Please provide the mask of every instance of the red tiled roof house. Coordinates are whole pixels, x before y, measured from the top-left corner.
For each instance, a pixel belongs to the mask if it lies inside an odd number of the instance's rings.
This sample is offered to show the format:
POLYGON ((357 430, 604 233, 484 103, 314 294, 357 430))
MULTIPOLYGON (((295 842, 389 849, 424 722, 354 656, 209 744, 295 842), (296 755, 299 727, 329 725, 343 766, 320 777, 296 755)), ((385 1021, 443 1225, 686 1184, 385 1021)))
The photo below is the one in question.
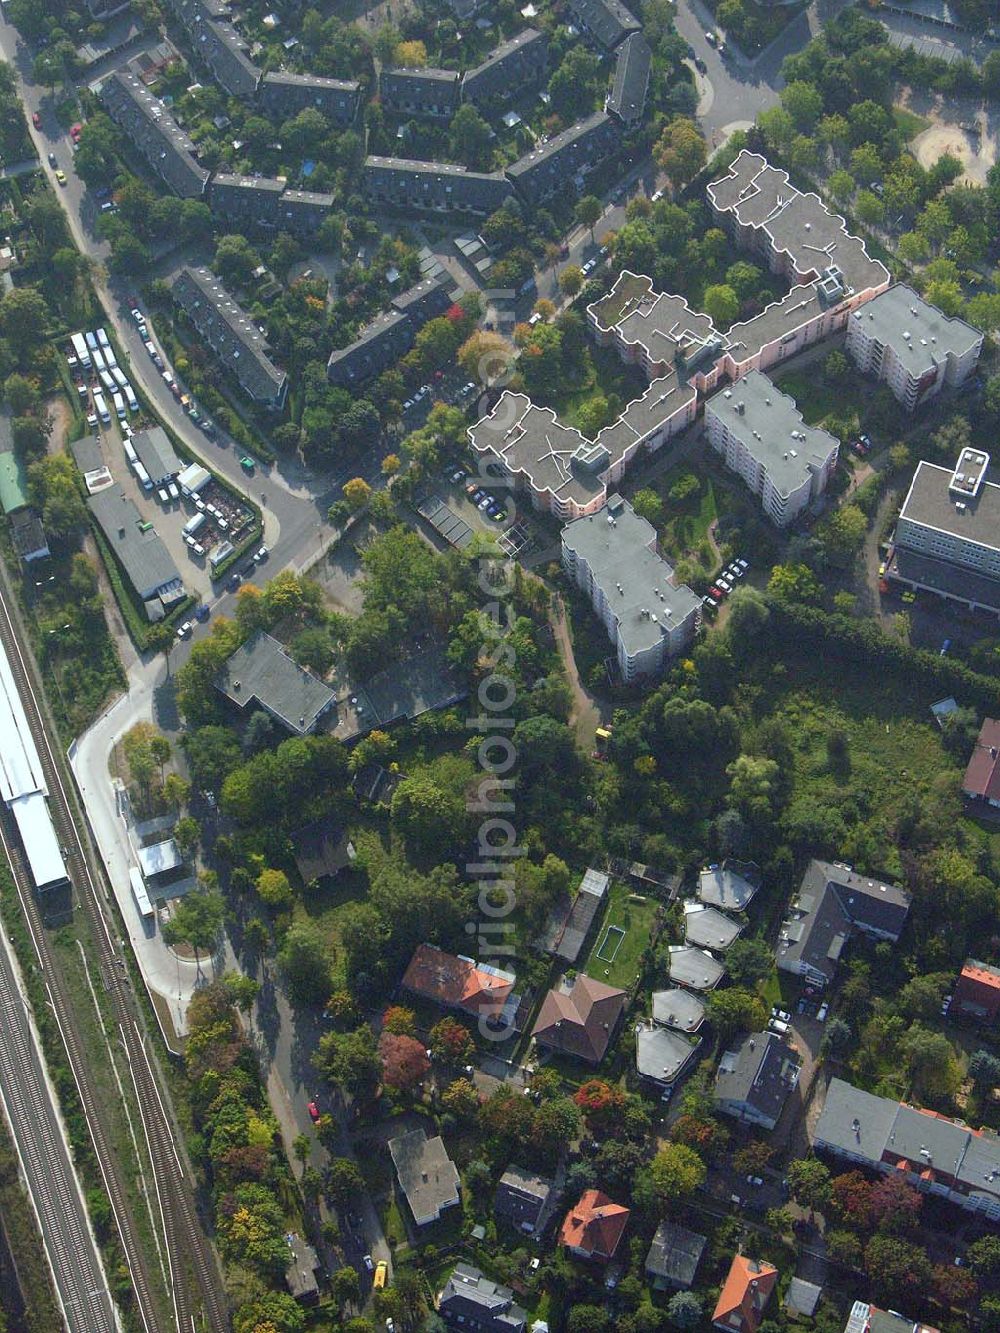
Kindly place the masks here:
POLYGON ((767 1262, 754 1260, 742 1255, 735 1255, 729 1273, 723 1286, 712 1318, 714 1326, 730 1333, 757 1333, 762 1322, 764 1309, 777 1282, 778 1270, 767 1262))
POLYGON ((983 1023, 995 1024, 1000 1013, 1000 969, 971 958, 966 960, 954 988, 951 1013, 958 1012, 983 1023))
POLYGON ((962 785, 963 792, 968 798, 984 801, 991 806, 1000 808, 1000 721, 986 717, 982 724, 975 748, 967 766, 962 785))
POLYGON ((584 1192, 579 1202, 568 1212, 560 1230, 559 1243, 576 1257, 605 1263, 612 1259, 623 1236, 630 1214, 630 1209, 616 1203, 599 1190, 590 1189, 584 1192))
POLYGON ((550 989, 543 1002, 532 1033, 535 1042, 596 1065, 600 1063, 616 1031, 625 1008, 626 992, 597 981, 580 973, 572 982, 563 981, 559 989, 550 989))
POLYGON ((462 1013, 493 1028, 512 1027, 515 1022, 521 998, 514 994, 515 974, 477 962, 467 957, 447 953, 433 945, 421 944, 416 950, 402 979, 401 988, 416 998, 462 1013))

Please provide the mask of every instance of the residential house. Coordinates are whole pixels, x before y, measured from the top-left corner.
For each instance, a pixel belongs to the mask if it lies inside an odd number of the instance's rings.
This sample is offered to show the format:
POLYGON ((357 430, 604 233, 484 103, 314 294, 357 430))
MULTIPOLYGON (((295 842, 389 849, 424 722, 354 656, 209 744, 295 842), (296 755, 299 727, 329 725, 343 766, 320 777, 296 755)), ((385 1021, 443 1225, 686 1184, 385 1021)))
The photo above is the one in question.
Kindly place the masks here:
POLYGON ((124 130, 128 142, 139 152, 168 188, 183 199, 198 199, 204 194, 211 173, 198 161, 198 149, 161 101, 150 92, 136 75, 126 70, 117 70, 107 78, 101 88, 101 99, 110 117, 124 130))
POLYGON ((547 70, 547 36, 530 26, 497 47, 481 64, 465 73, 461 90, 462 100, 480 107, 488 107, 516 96, 520 97, 531 86, 541 81, 547 70))
POLYGON ((440 1136, 429 1138, 421 1127, 390 1140, 388 1145, 400 1189, 408 1205, 416 1226, 420 1227, 438 1221, 443 1212, 460 1204, 460 1177, 457 1169, 449 1157, 440 1136))
POLYGON ((258 631, 239 647, 225 664, 216 681, 216 687, 241 713, 259 706, 292 734, 301 736, 313 732, 321 719, 335 702, 335 695, 325 684, 293 659, 280 642, 264 631, 258 631))
POLYGON ((973 752, 965 771, 962 786, 963 794, 971 800, 983 801, 994 808, 1000 808, 1000 721, 987 717, 983 721, 973 752))
POLYGON ((814 986, 823 986, 833 978, 843 949, 856 930, 875 940, 897 941, 904 927, 910 907, 910 896, 904 889, 856 873, 848 866, 813 859, 804 873, 797 896, 781 929, 776 950, 776 962, 779 969, 804 977, 814 986))
POLYGON ((834 1077, 829 1085, 825 1102, 812 1134, 815 1149, 886 1175, 898 1175, 921 1192, 933 1194, 994 1222, 1000 1220, 1000 1137, 988 1129, 975 1130, 939 1114, 878 1096, 834 1077))
POLYGON ((742 925, 724 912, 695 900, 686 900, 683 906, 684 913, 685 943, 720 953, 727 951, 743 931, 742 925))
POLYGON ((557 192, 564 193, 576 179, 580 181, 603 160, 616 150, 619 144, 619 126, 605 111, 593 113, 522 157, 506 169, 507 177, 523 201, 530 206, 537 206, 557 192))
POLYGON ((571 0, 570 9, 577 22, 601 50, 611 52, 622 43, 630 33, 641 31, 642 23, 618 0, 571 0))
POLYGON ((267 407, 278 409, 283 405, 288 385, 288 376, 271 361, 267 340, 250 317, 232 298, 208 269, 185 266, 174 279, 171 288, 172 297, 191 321, 198 334, 215 352, 222 366, 232 374, 245 393, 253 400, 267 407))
POLYGON ((843 1333, 939 1333, 939 1330, 921 1322, 917 1322, 895 1311, 885 1311, 872 1304, 862 1301, 855 1301, 843 1333))
POLYGON ((171 554, 157 533, 145 521, 134 504, 119 487, 105 489, 89 497, 87 503, 107 545, 136 595, 144 603, 147 619, 157 621, 185 595, 182 579, 171 554))
POLYGON ((615 1255, 628 1223, 630 1210, 612 1200, 600 1190, 588 1189, 583 1194, 579 1202, 569 1210, 560 1229, 559 1242, 567 1251, 578 1258, 604 1263, 609 1262, 615 1255))
POLYGON ((757 1333, 763 1321, 763 1312, 777 1282, 778 1270, 768 1262, 755 1260, 742 1255, 735 1255, 712 1316, 713 1325, 730 1333, 757 1333))
POLYGON ((688 1289, 693 1285, 698 1267, 707 1243, 706 1237, 672 1222, 664 1221, 659 1224, 645 1261, 645 1272, 655 1290, 688 1289))
POLYGON ((430 944, 421 944, 415 951, 400 984, 402 990, 418 999, 467 1015, 494 1031, 514 1030, 521 998, 513 991, 517 980, 514 974, 486 964, 480 964, 467 957, 450 954, 430 944))
POLYGON ((576 963, 590 935, 608 891, 610 876, 591 867, 585 873, 574 898, 567 897, 555 903, 540 944, 542 950, 571 965, 576 963))
POLYGON ((954 989, 950 1010, 952 1015, 969 1017, 983 1024, 995 1024, 1000 1013, 1000 968, 969 958, 964 963, 954 989))
POLYGON ((602 1060, 622 1018, 627 996, 624 990, 606 985, 581 973, 574 979, 564 978, 559 987, 548 990, 531 1035, 537 1044, 596 1065, 602 1060))
POLYGON ((646 1020, 636 1026, 636 1070, 642 1082, 660 1092, 672 1086, 694 1059, 701 1045, 700 1038, 686 1036, 674 1029, 646 1020))
POLYGON ((528 1234, 536 1234, 552 1193, 552 1181, 515 1165, 507 1168, 499 1181, 494 1201, 494 1215, 512 1227, 528 1234))
POLYGON ((715 987, 725 975, 725 966, 711 954, 701 949, 686 945, 669 945, 668 950, 668 978, 676 985, 687 987, 696 991, 706 991, 715 987))
POLYGON ((385 109, 399 115, 449 119, 453 116, 459 104, 461 91, 461 75, 456 71, 426 67, 422 68, 382 68, 379 85, 381 102, 385 109))
POLYGON ((391 301, 389 310, 366 327, 351 344, 330 354, 327 367, 327 377, 332 384, 349 387, 376 376, 395 364, 412 347, 417 332, 428 320, 445 314, 452 304, 452 283, 445 272, 425 279, 391 301))
POLYGON ((324 879, 333 879, 344 869, 350 866, 356 858, 356 850, 341 826, 330 817, 322 817, 290 834, 290 841, 295 864, 303 884, 310 885, 324 879))
POLYGON ((448 1328, 460 1330, 464 1333, 525 1333, 527 1325, 527 1313, 514 1302, 514 1295, 510 1288, 500 1285, 469 1264, 459 1262, 453 1271, 436 1301, 437 1312, 448 1328))
POLYGON ((267 115, 283 121, 293 117, 308 108, 317 109, 333 125, 342 128, 352 125, 356 119, 361 97, 360 83, 356 80, 343 80, 286 71, 273 71, 265 74, 259 88, 258 95, 261 108, 267 115))
POLYGON ((706 1004, 698 995, 680 987, 675 987, 664 990, 652 992, 652 1015, 655 1022, 663 1026, 673 1028, 684 1033, 695 1033, 705 1021, 706 1011, 706 1004))
POLYGON ((606 511, 581 517, 563 527, 561 538, 562 564, 568 576, 589 598, 614 645, 623 680, 630 684, 642 677, 656 677, 692 642, 701 618, 701 601, 686 584, 677 583, 672 566, 658 553, 656 529, 619 495, 608 498, 606 511))
POLYGON ((759 875, 755 867, 728 859, 720 865, 714 865, 700 871, 697 892, 698 899, 705 904, 729 911, 746 912, 759 887, 759 875))
POLYGON ((220 86, 230 95, 238 98, 249 99, 256 95, 263 71, 249 59, 246 44, 232 25, 220 16, 219 9, 208 0, 166 0, 167 5, 184 26, 194 53, 212 72, 220 86))
POLYGON ((885 574, 889 582, 928 592, 971 608, 1000 613, 1000 485, 985 480, 991 456, 975 447, 963 449, 954 468, 919 462, 896 523, 893 553, 885 574))
POLYGON ((795 1275, 790 1281, 783 1302, 784 1309, 793 1317, 814 1318, 822 1293, 822 1287, 795 1275))
POLYGON ((715 1106, 718 1111, 767 1130, 775 1128, 788 1097, 797 1085, 801 1066, 797 1054, 779 1037, 770 1031, 748 1034, 736 1048, 725 1052, 718 1067, 714 1089, 715 1106))
POLYGON ((863 373, 870 374, 889 387, 896 398, 909 413, 938 394, 944 386, 956 390, 976 371, 985 335, 962 319, 949 317, 905 284, 896 284, 867 303, 863 310, 855 311, 847 326, 845 349, 863 373))

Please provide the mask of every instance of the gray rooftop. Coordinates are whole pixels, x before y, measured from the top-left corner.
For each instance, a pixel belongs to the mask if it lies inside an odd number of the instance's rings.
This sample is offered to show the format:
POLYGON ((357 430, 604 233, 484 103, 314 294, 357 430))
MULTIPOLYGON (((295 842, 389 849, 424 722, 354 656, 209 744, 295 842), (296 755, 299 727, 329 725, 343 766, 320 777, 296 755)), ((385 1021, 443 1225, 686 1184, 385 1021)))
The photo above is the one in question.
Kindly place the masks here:
POLYGON ((725 952, 732 945, 742 932, 742 926, 728 915, 712 906, 690 900, 684 903, 685 942, 719 952, 725 952))
POLYGON ((778 389, 767 376, 757 371, 751 371, 736 383, 711 397, 706 404, 706 412, 714 415, 744 444, 750 454, 765 467, 769 478, 779 493, 786 496, 797 490, 811 475, 812 469, 822 467, 840 443, 826 431, 806 425, 792 398, 778 389))
POLYGON ((606 104, 606 109, 627 123, 633 123, 642 117, 648 88, 652 58, 651 48, 640 32, 633 32, 625 39, 617 53, 612 85, 606 104))
POLYGON ((639 20, 618 0, 571 0, 570 9, 579 22, 591 32, 600 44, 610 50, 617 46, 629 32, 638 31, 641 27, 639 20))
POLYGON ((685 945, 670 945, 668 949, 668 974, 671 981, 699 991, 712 989, 721 979, 725 973, 724 965, 704 950, 685 945))
POLYGON ((823 1109, 817 1121, 813 1136, 817 1145, 826 1145, 874 1165, 880 1162, 898 1109, 898 1103, 866 1091, 838 1078, 833 1078, 829 1084, 823 1109))
POLYGON ((110 116, 125 129, 129 139, 170 188, 183 198, 197 198, 202 195, 211 173, 197 161, 197 148, 160 100, 153 95, 136 75, 125 69, 114 72, 102 85, 101 96, 110 116))
POLYGON ((501 93, 509 93, 513 87, 520 87, 531 66, 541 69, 545 66, 547 39, 540 31, 529 27, 497 46, 480 65, 466 72, 463 81, 463 97, 468 101, 485 100, 501 93))
POLYGON ((645 1260, 646 1271, 651 1277, 663 1279, 671 1285, 688 1288, 693 1284, 698 1266, 707 1242, 705 1237, 673 1222, 660 1222, 645 1260))
POLYGON ((250 97, 255 94, 262 72, 248 57, 246 45, 233 26, 219 17, 219 7, 204 0, 168 0, 170 7, 186 28, 193 51, 212 69, 216 78, 225 91, 236 97, 250 97))
POLYGON ((183 466, 174 449, 164 429, 160 426, 155 426, 150 429, 137 432, 133 435, 132 442, 140 461, 154 484, 168 477, 176 476, 183 466))
POLYGON ((623 269, 610 292, 587 308, 588 317, 602 330, 614 329, 619 341, 629 346, 640 346, 651 361, 681 368, 722 353, 723 340, 707 314, 692 311, 683 297, 673 294, 653 292, 652 280, 623 269))
POLYGON ((460 72, 446 69, 426 66, 427 67, 393 67, 383 71, 383 75, 392 79, 411 81, 415 84, 421 83, 447 85, 454 84, 460 80, 461 76, 460 72))
POLYGON ((641 1076, 662 1084, 673 1082, 693 1058, 700 1045, 700 1039, 688 1037, 673 1029, 652 1023, 643 1023, 636 1029, 636 1069, 641 1076))
POLYGON ((695 1032, 705 1020, 706 1004, 698 995, 679 987, 652 992, 652 1015, 655 1022, 685 1032, 695 1032))
POLYGON ((577 122, 542 145, 531 150, 506 169, 506 175, 529 202, 535 202, 571 182, 578 172, 594 166, 598 160, 610 153, 618 140, 619 128, 604 111, 598 111, 577 122))
POLYGON ((852 323, 858 324, 864 334, 889 347, 910 375, 916 378, 951 354, 959 358, 983 341, 983 333, 960 319, 948 317, 936 307, 927 302, 910 287, 899 283, 868 302, 851 316, 852 323))
POLYGON ((761 1115, 776 1122, 787 1099, 797 1082, 800 1063, 794 1051, 775 1034, 767 1031, 747 1035, 738 1047, 723 1054, 715 1079, 715 1096, 717 1101, 747 1104, 761 1115))
POLYGON ((782 927, 776 951, 777 962, 800 960, 830 980, 834 975, 841 953, 855 926, 891 936, 899 936, 909 911, 910 899, 905 890, 855 872, 848 866, 813 859, 807 866, 788 918, 782 927))
POLYGON ((512 1290, 485 1276, 481 1271, 461 1261, 456 1266, 440 1294, 439 1308, 446 1321, 458 1327, 466 1327, 478 1333, 523 1333, 527 1322, 527 1314, 515 1302, 512 1290))
POLYGON ((816 1284, 796 1276, 791 1279, 785 1297, 784 1303, 785 1307, 794 1313, 804 1315, 811 1318, 815 1313, 820 1298, 822 1294, 822 1288, 816 1284))
POLYGON ((656 553, 656 531, 647 520, 637 515, 627 501, 616 496, 610 498, 606 509, 580 518, 565 526, 562 533, 562 546, 587 562, 595 585, 601 588, 614 614, 626 653, 632 655, 655 646, 666 632, 683 623, 700 609, 699 598, 685 585, 675 585, 673 568, 656 553))
POLYGON ((208 269, 184 267, 175 278, 171 288, 173 297, 192 321, 198 332, 214 350, 224 368, 234 375, 244 390, 254 399, 265 403, 282 401, 287 387, 287 375, 270 360, 268 343, 250 317, 232 298, 208 269))
POLYGON ((169 594, 182 592, 181 578, 172 556, 155 530, 140 531, 142 516, 134 504, 118 486, 101 491, 89 497, 87 502, 107 542, 137 594, 144 600, 164 592, 169 594))
POLYGON ((725 863, 720 866, 710 867, 701 871, 699 875, 698 896, 701 901, 713 906, 734 911, 745 911, 757 891, 757 887, 737 871, 725 863))
POLYGON ((259 631, 249 639, 228 659, 217 680, 217 687, 228 699, 242 709, 254 703, 259 704, 296 734, 303 735, 312 730, 320 716, 333 702, 335 696, 327 686, 293 660, 281 643, 265 632, 259 631))
POLYGON ((389 1141, 388 1146, 396 1171, 399 1185, 406 1198, 417 1225, 422 1225, 437 1219, 443 1210, 458 1203, 460 1183, 458 1170, 450 1159, 440 1136, 428 1138, 423 1128, 417 1128, 389 1141))
POLYGON ((585 506, 605 492, 596 470, 583 467, 581 460, 592 446, 580 432, 562 424, 550 408, 536 406, 526 395, 506 390, 489 414, 469 428, 470 441, 476 449, 494 453, 512 475, 525 474, 534 489, 585 506))
POLYGON ((79 470, 85 474, 98 471, 105 467, 105 462, 99 439, 92 436, 84 436, 78 440, 70 442, 69 448, 79 470))
POLYGON ((360 86, 357 80, 345 80, 310 74, 306 74, 283 70, 270 72, 264 76, 266 82, 276 88, 295 88, 319 93, 326 92, 337 92, 352 93, 357 92, 360 86))
POLYGON ((990 482, 983 482, 976 496, 962 498, 963 509, 957 508, 956 497, 948 489, 955 470, 921 460, 918 465, 899 517, 995 550, 1000 549, 1000 486, 990 482))

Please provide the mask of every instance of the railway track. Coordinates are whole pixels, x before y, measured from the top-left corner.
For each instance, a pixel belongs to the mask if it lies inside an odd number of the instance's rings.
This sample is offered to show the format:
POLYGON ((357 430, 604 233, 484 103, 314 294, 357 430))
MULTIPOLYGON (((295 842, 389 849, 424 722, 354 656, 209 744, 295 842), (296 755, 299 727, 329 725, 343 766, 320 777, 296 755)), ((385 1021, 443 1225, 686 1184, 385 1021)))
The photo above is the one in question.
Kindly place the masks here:
MULTIPOLYGON (((229 1333, 230 1321, 217 1265, 198 1218, 191 1189, 175 1144, 173 1129, 141 1027, 122 954, 109 925, 104 896, 94 877, 65 785, 46 730, 29 663, 22 650, 12 598, 5 577, 0 577, 0 641, 5 649, 37 747, 48 792, 49 810, 79 904, 88 920, 99 967, 130 1068, 153 1173, 168 1261, 175 1328, 181 1333, 229 1333), (191 1288, 190 1275, 195 1278, 201 1309, 191 1288)), ((137 1304, 146 1333, 166 1333, 152 1298, 148 1260, 135 1226, 120 1167, 108 1144, 101 1121, 93 1075, 84 1056, 73 1009, 43 927, 30 879, 21 864, 14 868, 19 893, 83 1105, 131 1275, 137 1304)))

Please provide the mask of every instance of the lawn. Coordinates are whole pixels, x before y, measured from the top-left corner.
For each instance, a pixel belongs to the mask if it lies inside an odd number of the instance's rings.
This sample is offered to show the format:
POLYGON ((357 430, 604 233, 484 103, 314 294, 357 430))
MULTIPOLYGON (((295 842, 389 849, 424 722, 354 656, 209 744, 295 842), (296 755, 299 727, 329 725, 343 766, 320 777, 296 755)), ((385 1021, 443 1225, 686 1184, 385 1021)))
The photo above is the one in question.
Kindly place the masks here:
POLYGON ((909 110, 895 105, 892 109, 892 115, 897 128, 902 132, 908 142, 928 128, 931 122, 909 110))
POLYGON ((603 918, 597 930, 589 956, 582 970, 592 977, 613 986, 628 988, 638 976, 641 955, 649 943, 656 910, 656 901, 632 894, 625 886, 613 883, 609 891, 609 902, 603 918))
POLYGON ((338 970, 341 958, 339 918, 347 905, 364 899, 367 892, 367 880, 365 875, 352 869, 343 870, 335 879, 321 881, 319 885, 311 888, 295 903, 294 916, 297 922, 308 918, 317 926, 327 947, 328 955, 332 961, 334 976, 339 979, 338 970))
POLYGON ((619 411, 647 389, 647 379, 638 368, 623 363, 613 349, 587 345, 587 372, 582 379, 567 383, 560 392, 548 395, 542 401, 553 409, 565 425, 580 428, 579 408, 598 393, 611 400, 617 398, 620 404, 619 411))
POLYGON ((807 425, 817 425, 834 412, 842 412, 844 407, 844 391, 824 383, 818 367, 814 366, 810 370, 792 371, 776 378, 775 382, 780 389, 794 399, 807 425))

